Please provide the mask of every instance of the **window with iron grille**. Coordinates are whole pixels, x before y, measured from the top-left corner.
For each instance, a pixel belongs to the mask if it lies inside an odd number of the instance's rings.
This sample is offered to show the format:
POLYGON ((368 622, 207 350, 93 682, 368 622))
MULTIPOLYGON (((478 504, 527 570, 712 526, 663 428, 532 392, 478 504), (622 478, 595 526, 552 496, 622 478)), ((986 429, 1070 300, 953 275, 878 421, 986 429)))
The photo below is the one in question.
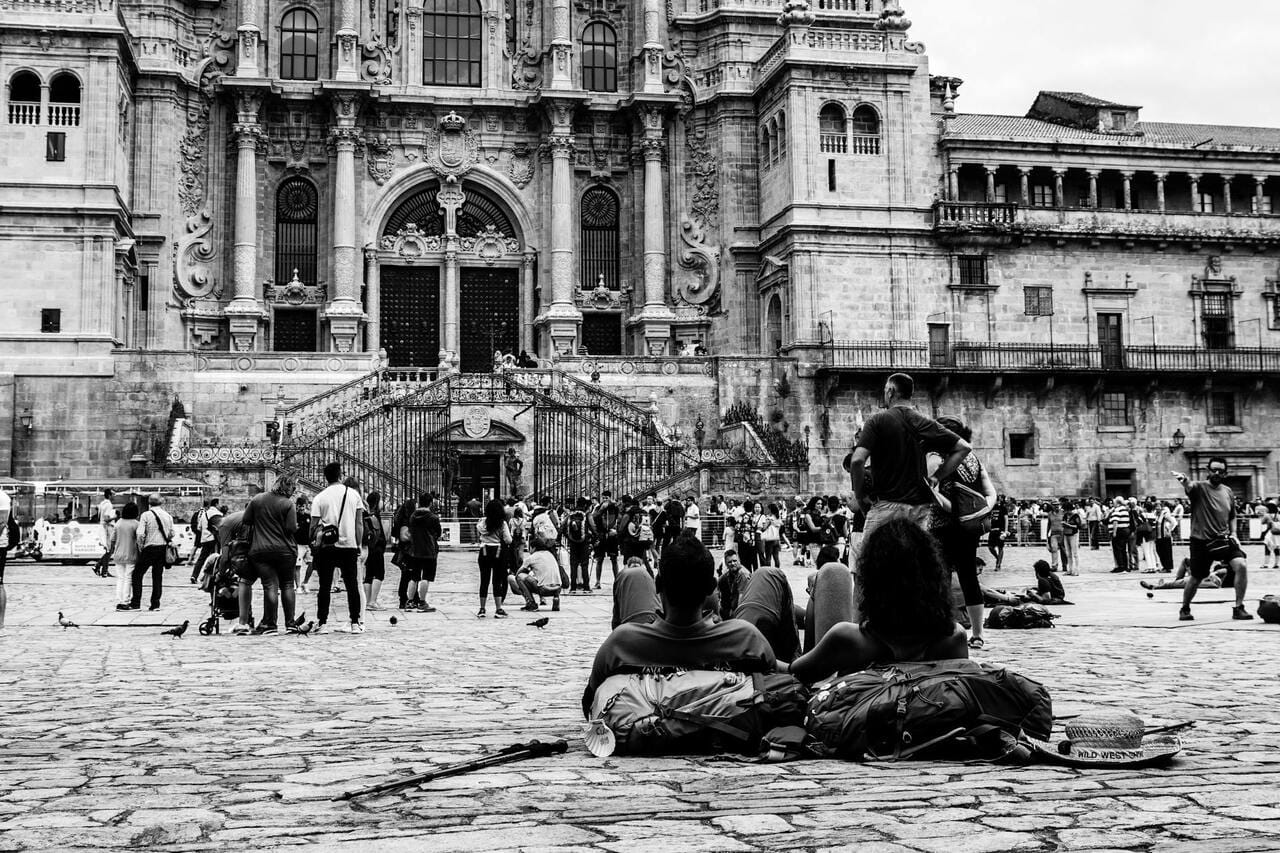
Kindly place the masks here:
POLYGON ((318 234, 317 225, 318 201, 316 189, 307 179, 293 178, 284 182, 277 191, 276 205, 275 284, 284 284, 292 280, 295 270, 300 281, 307 285, 315 285, 317 281, 318 234))
POLYGON ((988 285, 987 259, 983 256, 962 256, 957 258, 961 285, 988 285))
POLYGON ((1010 432, 1008 436, 1009 446, 1009 459, 1014 460, 1033 460, 1035 456, 1034 434, 1029 432, 1021 433, 1010 432))
POLYGON ((1209 412, 1208 425, 1212 427, 1234 427, 1239 425, 1237 416, 1236 395, 1231 392, 1212 392, 1209 396, 1209 412))
POLYGON ((606 23, 597 21, 588 24, 583 31, 582 50, 583 88, 588 91, 605 92, 617 92, 617 37, 613 27, 606 23))
POLYGON ((1205 346, 1210 349, 1231 349, 1234 345, 1234 340, 1231 311, 1231 299, 1228 293, 1207 293, 1202 298, 1201 315, 1202 333, 1205 346))
POLYGON ((424 33, 424 66, 423 81, 425 85, 475 87, 481 86, 482 17, 479 0, 428 0, 424 5, 423 23, 424 33))
POLYGON ((620 288, 619 234, 620 208, 618 196, 612 191, 603 187, 593 187, 583 194, 580 207, 582 264, 580 286, 587 289, 595 288, 603 276, 604 285, 613 291, 620 288))
POLYGON ((318 80, 319 30, 316 16, 307 9, 297 8, 286 13, 282 19, 280 33, 280 74, 282 79, 299 80, 318 80))
POLYGON ((1028 316, 1050 316, 1054 314, 1053 295, 1053 288, 1040 286, 1024 287, 1024 314, 1028 316))
POLYGON ((1036 185, 1032 187, 1032 196, 1031 200, 1033 206, 1049 208, 1054 206, 1054 192, 1053 187, 1046 185, 1036 185))
POLYGON ((1100 425, 1106 427, 1123 427, 1132 425, 1129 400, 1128 394, 1121 392, 1107 392, 1102 395, 1100 410, 1100 425))

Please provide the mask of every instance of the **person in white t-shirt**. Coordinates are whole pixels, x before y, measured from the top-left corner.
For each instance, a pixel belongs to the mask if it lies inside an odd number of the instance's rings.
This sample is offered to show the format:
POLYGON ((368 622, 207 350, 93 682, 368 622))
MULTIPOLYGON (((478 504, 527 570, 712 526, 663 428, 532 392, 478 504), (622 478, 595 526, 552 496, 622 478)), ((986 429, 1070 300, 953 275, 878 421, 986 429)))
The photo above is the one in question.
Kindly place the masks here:
MULTIPOLYGON (((98 505, 97 509, 104 547, 112 541, 112 535, 118 515, 112 500, 114 494, 111 489, 104 489, 104 498, 98 505)), ((95 569, 95 574, 106 577, 108 573, 104 562, 95 569)))
POLYGON ((686 501, 684 520, 684 526, 686 530, 691 530, 696 538, 701 539, 701 529, 700 510, 697 501, 692 497, 688 497, 686 501))
POLYGON ((361 590, 357 572, 364 521, 365 506, 358 492, 340 483, 342 472, 340 463, 334 462, 325 466, 324 473, 328 486, 316 496, 311 505, 311 523, 314 566, 320 577, 320 586, 317 595, 317 633, 326 633, 334 571, 340 572, 347 599, 350 621, 349 633, 363 633, 361 590), (326 528, 336 530, 336 541, 324 544, 321 539, 326 528))
POLYGON ((4 585, 5 566, 10 545, 17 545, 8 541, 8 523, 12 507, 11 499, 8 494, 0 489, 0 629, 4 628, 7 597, 4 585))

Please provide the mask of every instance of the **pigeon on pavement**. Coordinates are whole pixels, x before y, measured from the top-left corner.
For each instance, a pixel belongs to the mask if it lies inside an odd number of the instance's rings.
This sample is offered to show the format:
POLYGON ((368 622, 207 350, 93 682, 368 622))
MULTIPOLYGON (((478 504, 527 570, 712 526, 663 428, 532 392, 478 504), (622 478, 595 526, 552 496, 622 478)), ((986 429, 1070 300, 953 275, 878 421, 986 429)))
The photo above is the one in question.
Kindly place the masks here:
POLYGON ((296 622, 295 625, 289 628, 287 632, 300 636, 308 636, 313 630, 315 625, 314 620, 303 625, 301 622, 296 622))
POLYGON ((189 626, 189 620, 184 620, 184 622, 179 626, 162 632, 163 635, 168 635, 177 638, 181 638, 189 626))
POLYGON ((526 624, 542 630, 549 622, 549 617, 542 617, 526 624))
POLYGON ((63 612, 59 611, 58 614, 58 624, 63 627, 64 631, 68 628, 78 628, 81 626, 70 620, 65 618, 63 612))

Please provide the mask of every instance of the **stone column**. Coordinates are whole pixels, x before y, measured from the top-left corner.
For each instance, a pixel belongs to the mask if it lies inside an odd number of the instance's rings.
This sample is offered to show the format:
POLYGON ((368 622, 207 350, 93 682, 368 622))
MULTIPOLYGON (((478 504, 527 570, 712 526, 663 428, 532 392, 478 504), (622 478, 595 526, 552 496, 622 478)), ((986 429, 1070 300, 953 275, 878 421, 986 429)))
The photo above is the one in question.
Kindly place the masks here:
POLYGON ((986 190, 985 199, 988 204, 994 203, 996 199, 995 180, 997 167, 988 166, 984 166, 986 178, 986 190))
POLYGON ((1054 180, 1054 204, 1056 208, 1061 209, 1065 207, 1064 188, 1064 181, 1065 169, 1053 168, 1054 180))
POLYGON ((1167 173, 1157 172, 1155 176, 1157 192, 1157 205, 1160 213, 1167 213, 1166 187, 1167 173))
POLYGON ((1125 211, 1131 211, 1133 208, 1132 195, 1132 183, 1135 173, 1133 172, 1122 172, 1123 186, 1123 203, 1125 211))
POLYGON ((571 126, 572 104, 565 102, 550 103, 552 131, 547 141, 552 160, 551 225, 551 303, 544 315, 554 354, 572 354, 577 346, 581 316, 574 299, 573 200, 573 156, 576 145, 571 126))
POLYGON ((376 246, 372 245, 364 248, 367 325, 366 338, 368 351, 376 353, 380 350, 380 268, 378 261, 376 246))
POLYGON ((1098 180, 1100 175, 1100 170, 1087 170, 1089 181, 1089 207, 1096 210, 1099 206, 1098 180))
POLYGON ((256 158, 257 147, 264 137, 257 118, 262 96, 256 92, 244 92, 236 95, 237 121, 233 128, 237 149, 237 165, 233 244, 233 299, 226 309, 233 350, 249 351, 259 348, 260 332, 264 312, 256 296, 257 233, 256 158))
POLYGON ((958 174, 959 170, 958 166, 953 165, 948 168, 948 182, 947 189, 949 201, 959 201, 960 199, 958 174))
POLYGON ((521 267, 520 298, 520 315, 519 344, 521 351, 533 355, 534 301, 534 280, 536 260, 536 254, 532 251, 524 251, 521 267))
POLYGON ((660 108, 652 107, 642 110, 645 136, 640 143, 644 158, 643 261, 643 306, 636 319, 641 327, 647 353, 653 357, 666 355, 670 345, 671 331, 675 316, 665 299, 667 259, 665 242, 666 228, 662 165, 665 146, 663 135, 663 117, 660 108))
POLYGON ((665 90, 662 78, 661 61, 664 50, 660 40, 660 0, 644 0, 644 42, 642 49, 644 68, 644 79, 642 91, 646 94, 662 94, 665 90))
POLYGON ((460 273, 458 236, 450 234, 445 237, 445 258, 441 305, 442 320, 441 325, 441 342, 440 365, 442 369, 456 370, 460 363, 460 337, 459 333, 460 319, 460 273))
POLYGON ((337 45, 337 59, 334 76, 335 81, 354 82, 359 80, 359 56, 357 52, 357 44, 359 36, 356 20, 356 0, 339 0, 339 25, 335 34, 337 45))
POLYGON ((1030 206, 1031 202, 1030 195, 1030 179, 1031 168, 1019 167, 1020 179, 1020 192, 1021 204, 1025 207, 1030 206))
POLYGON ((573 42, 571 32, 569 0, 551 0, 552 38, 550 47, 552 63, 552 68, 549 88, 553 90, 567 90, 575 88, 572 79, 572 52, 573 42))
POLYGON ((1232 176, 1228 175, 1222 175, 1223 186, 1224 206, 1224 212, 1228 214, 1233 213, 1232 186, 1232 176))
POLYGON ((1254 176, 1255 184, 1255 188, 1254 215, 1264 215, 1265 186, 1266 176, 1254 176))
POLYGON ((336 151, 333 184, 333 281, 330 301, 325 310, 333 350, 339 352, 355 352, 360 324, 366 319, 359 298, 359 284, 357 280, 358 258, 355 233, 355 150, 360 138, 358 129, 354 125, 356 109, 356 94, 348 92, 339 92, 334 94, 335 124, 330 131, 330 139, 336 151))
POLYGON ((1192 203, 1192 210, 1198 213, 1201 209, 1200 200, 1200 189, 1199 184, 1201 175, 1197 173, 1189 173, 1188 176, 1190 184, 1190 191, 1192 203))
POLYGON ((261 36, 258 24, 258 0, 240 0, 240 22, 237 28, 237 62, 235 76, 242 78, 258 78, 263 76, 260 67, 258 46, 261 36))

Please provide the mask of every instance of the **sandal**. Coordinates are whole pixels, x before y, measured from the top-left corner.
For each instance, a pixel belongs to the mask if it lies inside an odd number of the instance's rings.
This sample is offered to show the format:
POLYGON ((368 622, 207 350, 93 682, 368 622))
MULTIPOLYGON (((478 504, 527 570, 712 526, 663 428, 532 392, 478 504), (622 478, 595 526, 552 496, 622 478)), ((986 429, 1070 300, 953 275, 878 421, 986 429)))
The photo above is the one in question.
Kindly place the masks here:
POLYGON ((968 648, 975 650, 982 650, 985 646, 985 641, 983 637, 977 636, 979 637, 972 637, 968 642, 968 648))

